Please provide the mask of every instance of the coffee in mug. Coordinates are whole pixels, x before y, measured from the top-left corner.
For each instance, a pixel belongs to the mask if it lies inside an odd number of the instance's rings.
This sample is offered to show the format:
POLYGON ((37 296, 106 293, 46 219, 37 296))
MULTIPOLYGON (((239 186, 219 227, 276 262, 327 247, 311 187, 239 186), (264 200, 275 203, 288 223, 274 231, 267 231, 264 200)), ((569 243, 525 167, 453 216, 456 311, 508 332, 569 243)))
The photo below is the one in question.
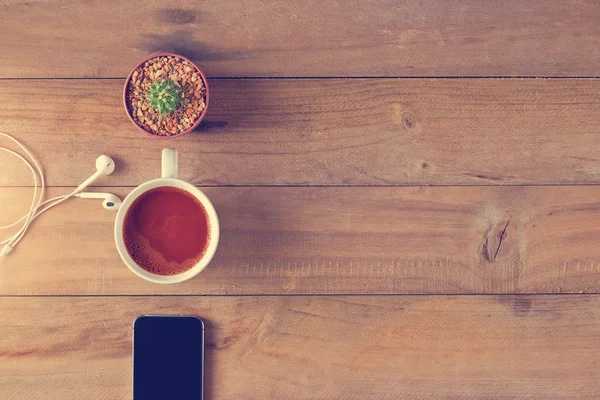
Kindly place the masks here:
POLYGON ((210 224, 208 215, 202 204, 197 198, 186 191, 175 187, 167 186, 161 186, 145 192, 134 201, 127 211, 123 226, 123 237, 126 249, 133 260, 141 267, 149 272, 160 275, 178 275, 192 268, 201 260, 207 249, 210 238, 210 224))

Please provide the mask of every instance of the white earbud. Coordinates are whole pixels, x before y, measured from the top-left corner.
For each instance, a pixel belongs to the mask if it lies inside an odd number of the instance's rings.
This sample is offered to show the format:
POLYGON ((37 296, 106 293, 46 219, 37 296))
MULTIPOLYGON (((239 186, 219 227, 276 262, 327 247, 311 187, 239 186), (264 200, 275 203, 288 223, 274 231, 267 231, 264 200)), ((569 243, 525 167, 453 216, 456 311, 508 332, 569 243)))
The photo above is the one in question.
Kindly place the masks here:
POLYGON ((103 207, 108 210, 118 210, 121 204, 121 201, 115 194, 105 193, 83 192, 81 191, 91 184, 97 179, 102 176, 110 175, 115 170, 115 164, 112 158, 105 155, 101 155, 96 160, 96 167, 97 171, 89 178, 85 180, 82 184, 78 186, 74 193, 74 197, 97 199, 104 199, 103 207))
POLYGON ((96 160, 96 167, 97 171, 93 175, 87 179, 80 185, 79 185, 75 191, 75 193, 79 193, 88 186, 101 176, 109 175, 113 172, 115 168, 115 163, 111 157, 104 155, 100 155, 96 160))
POLYGON ((118 210, 121 205, 121 200, 115 195, 110 193, 88 192, 81 192, 73 196, 86 199, 104 199, 103 203, 103 207, 108 210, 118 210))

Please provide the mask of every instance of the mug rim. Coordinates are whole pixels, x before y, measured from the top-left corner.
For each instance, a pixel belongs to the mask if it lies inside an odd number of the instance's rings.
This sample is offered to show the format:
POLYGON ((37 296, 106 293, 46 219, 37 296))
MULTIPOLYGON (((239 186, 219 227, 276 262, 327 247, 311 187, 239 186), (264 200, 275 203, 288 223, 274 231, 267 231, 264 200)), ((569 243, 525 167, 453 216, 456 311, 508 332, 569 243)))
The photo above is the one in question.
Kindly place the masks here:
POLYGON ((117 249, 120 256, 127 267, 138 276, 150 282, 162 284, 169 284, 182 282, 190 279, 196 276, 206 268, 214 256, 219 240, 220 227, 217 214, 212 203, 204 193, 194 185, 179 179, 173 178, 157 178, 145 182, 136 187, 126 196, 117 212, 114 228, 114 236, 117 249), (185 190, 201 202, 207 214, 210 227, 210 237, 207 249, 196 265, 189 269, 179 274, 173 275, 163 275, 155 274, 146 270, 137 264, 129 254, 125 245, 122 232, 126 213, 135 200, 144 193, 150 190, 159 187, 173 187, 185 190))

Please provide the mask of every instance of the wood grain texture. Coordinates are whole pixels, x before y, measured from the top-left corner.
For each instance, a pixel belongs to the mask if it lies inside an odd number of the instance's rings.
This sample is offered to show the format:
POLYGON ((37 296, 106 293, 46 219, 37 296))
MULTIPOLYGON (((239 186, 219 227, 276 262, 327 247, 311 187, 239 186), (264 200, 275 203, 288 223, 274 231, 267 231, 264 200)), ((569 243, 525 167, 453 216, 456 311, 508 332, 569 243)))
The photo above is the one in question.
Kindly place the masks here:
MULTIPOLYGON (((343 79, 337 80, 212 80, 211 102, 206 120, 194 134, 168 141, 149 138, 137 131, 127 119, 121 103, 122 80, 0 81, 0 131, 14 134, 32 148, 44 167, 49 184, 57 186, 77 186, 92 173, 94 160, 103 153, 113 156, 118 164, 114 175, 98 181, 98 185, 133 186, 158 176, 160 149, 171 145, 180 151, 180 177, 200 185, 351 185, 561 184, 600 183, 599 135, 600 129, 600 79, 343 79)), ((0 185, 31 185, 26 168, 3 154, 0 158, 0 185)))
POLYGON ((455 1, 415 0, 400 2, 389 0, 370 1, 368 7, 361 2, 299 0, 291 3, 273 1, 245 0, 232 2, 179 0, 95 1, 59 3, 37 0, 5 0, 0 3, 2 21, 0 77, 28 78, 33 77, 124 77, 138 60, 157 50, 172 50, 194 58, 210 76, 512 76, 598 75, 600 32, 600 8, 594 0, 570 1, 551 4, 541 0, 528 1, 526 5, 517 0, 489 3, 472 0, 455 1))
MULTIPOLYGON (((129 294, 290 294, 521 293, 600 292, 600 187, 468 187, 342 188, 208 188, 204 190, 215 206, 221 223, 221 239, 216 255, 209 267, 196 278, 178 285, 158 285, 146 282, 129 271, 118 256, 113 239, 114 214, 103 209, 99 201, 75 199, 41 217, 16 249, 0 264, 0 295, 129 294)), ((0 193, 0 224, 10 222, 27 209, 31 188, 4 188, 0 193)), ((99 188, 124 196, 127 189, 99 188)), ((65 192, 67 188, 50 190, 50 196, 65 192)))
POLYGON ((131 399, 131 342, 133 320, 140 314, 192 314, 204 317, 207 327, 207 399, 415 399, 596 399, 599 389, 600 299, 596 296, 578 296, 342 297, 218 297, 0 298, 0 397, 6 400, 39 399, 131 399))

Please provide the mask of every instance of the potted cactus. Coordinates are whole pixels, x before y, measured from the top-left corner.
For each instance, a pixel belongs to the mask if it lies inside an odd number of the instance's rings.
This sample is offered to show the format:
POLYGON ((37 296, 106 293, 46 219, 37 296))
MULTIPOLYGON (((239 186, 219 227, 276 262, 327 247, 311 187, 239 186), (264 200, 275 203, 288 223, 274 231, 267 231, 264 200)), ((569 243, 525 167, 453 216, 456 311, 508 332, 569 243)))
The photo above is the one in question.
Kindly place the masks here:
POLYGON ((155 54, 140 62, 131 72, 126 81, 123 94, 125 108, 130 120, 141 130, 156 137, 176 137, 190 132, 195 129, 206 114, 208 103, 208 88, 205 75, 192 61, 180 55, 169 53, 155 54))

